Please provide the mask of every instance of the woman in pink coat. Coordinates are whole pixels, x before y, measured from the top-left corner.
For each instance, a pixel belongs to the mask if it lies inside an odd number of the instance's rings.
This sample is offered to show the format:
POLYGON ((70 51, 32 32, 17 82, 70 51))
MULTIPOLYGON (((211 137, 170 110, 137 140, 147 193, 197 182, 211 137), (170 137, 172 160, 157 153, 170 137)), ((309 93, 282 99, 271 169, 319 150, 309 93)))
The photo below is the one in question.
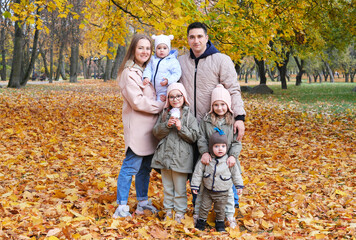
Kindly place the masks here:
POLYGON ((148 190, 151 168, 151 160, 158 142, 154 137, 152 133, 153 126, 155 125, 158 115, 163 108, 164 103, 157 101, 155 91, 152 84, 144 85, 142 81, 142 72, 149 61, 152 53, 152 45, 150 40, 146 35, 137 34, 133 38, 121 66, 119 70, 118 79, 121 92, 123 99, 122 118, 124 129, 125 150, 126 156, 122 164, 117 183, 117 200, 118 206, 112 218, 125 217, 131 216, 127 203, 133 174, 136 175, 135 179, 136 195, 139 202, 136 210, 136 214, 143 214, 144 210, 149 210, 156 213, 156 209, 148 199, 148 190))

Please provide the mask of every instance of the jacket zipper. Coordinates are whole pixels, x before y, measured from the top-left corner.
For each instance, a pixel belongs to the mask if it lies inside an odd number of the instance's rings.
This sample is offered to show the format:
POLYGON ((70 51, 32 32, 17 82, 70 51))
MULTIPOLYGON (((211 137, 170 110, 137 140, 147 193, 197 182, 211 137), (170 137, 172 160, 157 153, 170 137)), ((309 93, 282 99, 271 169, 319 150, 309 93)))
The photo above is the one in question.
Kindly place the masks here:
POLYGON ((195 60, 195 67, 194 82, 194 116, 197 117, 196 104, 196 83, 197 71, 198 61, 195 60))
POLYGON ((158 63, 157 64, 156 71, 155 69, 155 74, 153 80, 154 87, 156 90, 155 84, 155 80, 158 70, 159 65, 160 63, 163 59, 164 58, 160 59, 158 63))

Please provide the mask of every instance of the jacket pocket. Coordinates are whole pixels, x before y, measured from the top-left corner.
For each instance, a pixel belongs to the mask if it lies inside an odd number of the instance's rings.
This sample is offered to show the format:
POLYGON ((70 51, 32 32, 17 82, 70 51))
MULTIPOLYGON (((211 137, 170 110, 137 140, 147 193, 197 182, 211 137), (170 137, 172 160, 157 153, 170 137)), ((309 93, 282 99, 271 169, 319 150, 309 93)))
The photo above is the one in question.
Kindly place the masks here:
POLYGON ((208 178, 212 175, 209 173, 204 173, 203 177, 206 178, 208 178))
POLYGON ((233 177, 230 175, 228 176, 224 175, 226 176, 220 175, 220 179, 223 181, 228 181, 233 177))

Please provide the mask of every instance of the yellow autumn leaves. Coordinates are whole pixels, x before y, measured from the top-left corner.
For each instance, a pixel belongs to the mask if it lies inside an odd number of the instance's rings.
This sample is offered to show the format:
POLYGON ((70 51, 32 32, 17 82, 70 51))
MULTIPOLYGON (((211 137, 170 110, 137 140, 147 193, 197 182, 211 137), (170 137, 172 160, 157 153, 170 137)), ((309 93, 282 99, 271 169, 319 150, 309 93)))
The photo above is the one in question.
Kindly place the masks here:
MULTIPOLYGON (((245 217, 238 220, 239 227, 222 234, 211 231, 199 232, 193 226, 191 204, 182 225, 169 220, 165 222, 163 214, 135 216, 131 219, 111 219, 116 206, 116 181, 124 154, 123 131, 121 120, 122 102, 116 83, 85 80, 78 84, 57 83, 49 86, 30 86, 21 90, 0 89, 0 239, 112 239, 118 238, 135 239, 200 238, 223 239, 229 238, 250 239, 318 239, 351 238, 355 235, 356 225, 355 217, 356 199, 355 173, 356 159, 354 148, 356 141, 354 119, 347 113, 325 117, 323 113, 310 114, 276 101, 272 97, 265 99, 251 95, 243 95, 247 111, 246 132, 240 159, 243 169, 243 176, 246 187, 240 201, 240 208, 245 217)), ((149 193, 155 207, 162 208, 163 195, 160 175, 153 171, 149 193)), ((135 192, 133 187, 128 204, 133 212, 136 206, 135 192)), ((213 214, 207 222, 213 222, 213 214)))

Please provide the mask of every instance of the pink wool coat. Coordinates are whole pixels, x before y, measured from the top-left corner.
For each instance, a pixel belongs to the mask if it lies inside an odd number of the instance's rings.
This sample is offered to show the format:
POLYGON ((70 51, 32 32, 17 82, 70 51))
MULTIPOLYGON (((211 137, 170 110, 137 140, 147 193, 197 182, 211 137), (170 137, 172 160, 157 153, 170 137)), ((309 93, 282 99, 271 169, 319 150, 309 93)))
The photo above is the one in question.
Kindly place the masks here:
POLYGON ((122 118, 124 129, 125 151, 126 152, 129 146, 135 154, 141 156, 145 156, 153 154, 158 143, 158 140, 152 135, 152 130, 157 120, 158 114, 162 111, 164 104, 163 102, 156 101, 156 95, 152 84, 143 85, 142 78, 142 68, 134 64, 133 66, 125 68, 119 79, 119 85, 124 101, 122 111, 122 118))

